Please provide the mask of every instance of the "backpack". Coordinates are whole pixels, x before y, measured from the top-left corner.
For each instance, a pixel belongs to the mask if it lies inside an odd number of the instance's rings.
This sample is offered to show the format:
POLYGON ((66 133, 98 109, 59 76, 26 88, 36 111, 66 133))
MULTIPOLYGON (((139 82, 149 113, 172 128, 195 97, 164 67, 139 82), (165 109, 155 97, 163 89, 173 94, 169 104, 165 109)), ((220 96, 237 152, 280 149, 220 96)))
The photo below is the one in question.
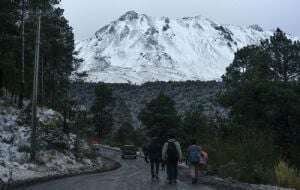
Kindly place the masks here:
POLYGON ((208 159, 208 153, 204 151, 201 151, 201 155, 200 164, 205 165, 207 165, 208 159))
POLYGON ((192 146, 190 149, 189 154, 189 161, 193 164, 198 164, 200 162, 201 158, 201 153, 199 149, 200 148, 196 146, 192 146))
POLYGON ((172 162, 177 162, 179 159, 179 155, 178 151, 174 142, 168 142, 167 157, 167 161, 172 162))

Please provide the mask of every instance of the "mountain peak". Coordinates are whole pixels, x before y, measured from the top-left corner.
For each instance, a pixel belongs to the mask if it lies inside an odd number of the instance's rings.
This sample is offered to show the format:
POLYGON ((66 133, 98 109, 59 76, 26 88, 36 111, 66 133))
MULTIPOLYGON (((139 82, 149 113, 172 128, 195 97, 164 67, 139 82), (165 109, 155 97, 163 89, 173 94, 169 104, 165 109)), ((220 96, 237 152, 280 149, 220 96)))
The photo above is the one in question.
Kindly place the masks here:
POLYGON ((254 24, 255 25, 250 25, 249 27, 257 31, 262 32, 264 31, 262 27, 260 25, 254 24))
POLYGON ((120 21, 124 21, 127 20, 131 21, 139 18, 139 13, 135 12, 137 11, 132 10, 130 11, 128 11, 119 18, 120 21))

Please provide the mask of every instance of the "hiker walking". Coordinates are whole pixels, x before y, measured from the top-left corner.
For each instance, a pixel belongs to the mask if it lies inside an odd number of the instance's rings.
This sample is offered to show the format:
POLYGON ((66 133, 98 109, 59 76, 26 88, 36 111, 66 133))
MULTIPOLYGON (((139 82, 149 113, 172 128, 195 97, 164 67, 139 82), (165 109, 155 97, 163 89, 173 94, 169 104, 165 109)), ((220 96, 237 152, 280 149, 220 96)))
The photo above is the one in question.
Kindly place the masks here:
POLYGON ((144 152, 145 156, 145 160, 148 164, 150 159, 151 170, 151 173, 152 179, 159 179, 159 170, 161 161, 162 147, 160 144, 159 139, 156 137, 154 137, 149 145, 146 147, 144 152))
POLYGON ((196 145, 196 141, 194 138, 191 142, 191 144, 188 148, 187 153, 187 160, 190 170, 192 179, 192 183, 195 184, 197 183, 198 178, 200 170, 200 163, 202 159, 202 156, 201 151, 202 153, 202 149, 200 146, 196 145))
POLYGON ((201 158, 199 164, 200 173, 199 174, 203 175, 203 173, 206 167, 207 167, 208 161, 208 154, 206 150, 205 151, 203 147, 201 153, 201 158))
POLYGON ((181 148, 179 143, 175 138, 175 134, 174 136, 173 134, 169 136, 169 140, 164 144, 162 152, 162 158, 165 163, 166 163, 167 169, 167 174, 169 182, 169 184, 175 183, 177 182, 178 168, 178 163, 181 159, 182 161, 182 153, 181 148))

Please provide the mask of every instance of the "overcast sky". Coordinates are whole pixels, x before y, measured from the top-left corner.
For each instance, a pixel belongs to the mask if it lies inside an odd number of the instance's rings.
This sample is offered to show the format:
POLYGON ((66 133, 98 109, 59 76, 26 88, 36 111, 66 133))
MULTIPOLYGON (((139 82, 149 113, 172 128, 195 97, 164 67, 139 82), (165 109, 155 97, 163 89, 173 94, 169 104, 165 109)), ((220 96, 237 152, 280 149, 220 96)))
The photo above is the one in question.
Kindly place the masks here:
POLYGON ((286 32, 296 36, 300 38, 300 0, 62 0, 61 6, 65 9, 65 15, 70 21, 70 23, 74 29, 76 39, 79 40, 89 38, 99 29, 103 26, 116 19, 129 10, 134 10, 138 12, 157 17, 163 16, 167 16, 171 18, 179 18, 189 16, 202 15, 212 19, 217 22, 223 24, 228 24, 245 25, 258 24, 267 29, 272 29, 278 27, 282 28, 286 32))

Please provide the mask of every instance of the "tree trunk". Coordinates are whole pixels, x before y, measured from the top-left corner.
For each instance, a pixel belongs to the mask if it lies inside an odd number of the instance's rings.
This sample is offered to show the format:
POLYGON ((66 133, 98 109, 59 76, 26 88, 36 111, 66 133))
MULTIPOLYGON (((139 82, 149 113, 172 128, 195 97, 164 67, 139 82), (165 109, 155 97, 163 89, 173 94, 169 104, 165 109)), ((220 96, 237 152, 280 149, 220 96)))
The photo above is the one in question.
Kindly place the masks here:
POLYGON ((3 73, 0 67, 0 98, 3 94, 4 96, 4 90, 3 77, 3 73))
POLYGON ((44 62, 45 64, 44 60, 46 59, 42 59, 41 66, 41 90, 40 103, 43 107, 44 104, 44 62))
POLYGON ((19 102, 18 104, 19 108, 22 108, 23 106, 24 92, 25 78, 24 74, 25 76, 25 0, 22 0, 22 7, 21 22, 21 26, 22 30, 21 35, 22 46, 21 65, 22 65, 21 70, 21 82, 20 87, 19 102))
POLYGON ((39 62, 40 40, 41 20, 41 10, 37 11, 38 17, 37 31, 36 38, 35 60, 34 71, 33 91, 32 100, 32 125, 31 144, 31 160, 34 161, 36 160, 36 147, 37 141, 36 143, 37 131, 37 123, 38 125, 37 118, 37 106, 38 86, 38 80, 39 62))

